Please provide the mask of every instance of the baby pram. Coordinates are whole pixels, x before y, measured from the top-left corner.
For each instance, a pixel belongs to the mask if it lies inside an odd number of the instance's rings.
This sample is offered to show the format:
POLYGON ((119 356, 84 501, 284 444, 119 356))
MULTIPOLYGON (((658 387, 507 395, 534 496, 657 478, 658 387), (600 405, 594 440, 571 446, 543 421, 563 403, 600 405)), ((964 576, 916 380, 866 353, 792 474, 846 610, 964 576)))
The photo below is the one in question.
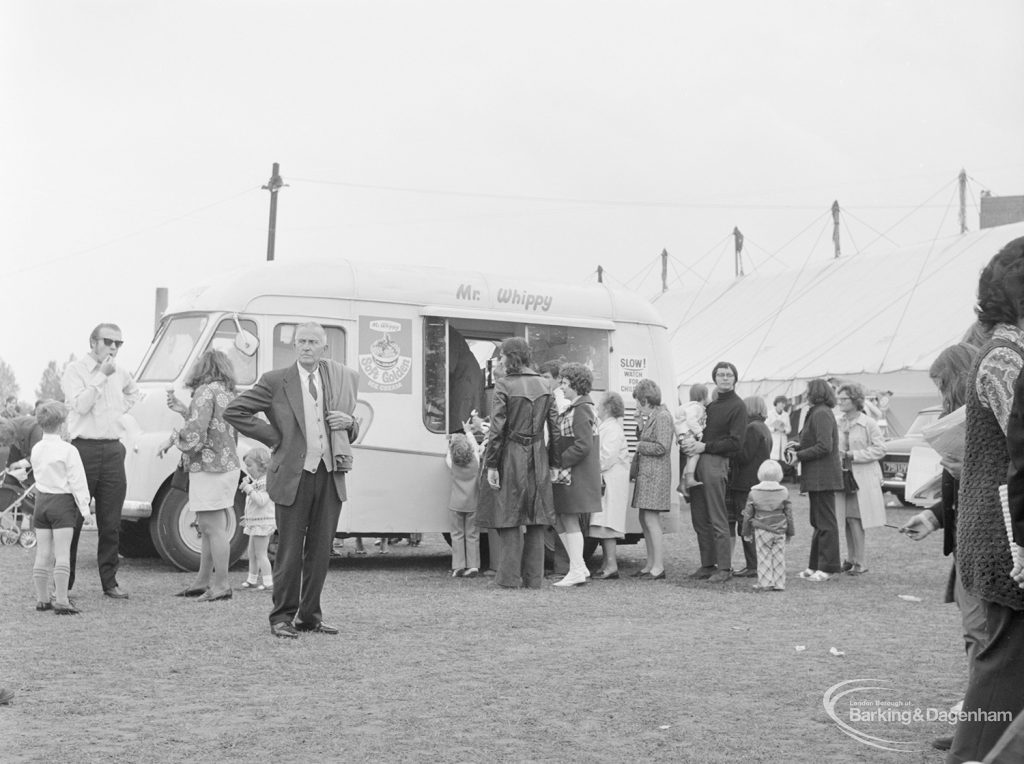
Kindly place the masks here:
POLYGON ((0 544, 5 545, 19 544, 26 549, 36 546, 36 535, 31 526, 31 520, 34 509, 35 485, 26 486, 9 469, 0 474, 0 512, 0 544))

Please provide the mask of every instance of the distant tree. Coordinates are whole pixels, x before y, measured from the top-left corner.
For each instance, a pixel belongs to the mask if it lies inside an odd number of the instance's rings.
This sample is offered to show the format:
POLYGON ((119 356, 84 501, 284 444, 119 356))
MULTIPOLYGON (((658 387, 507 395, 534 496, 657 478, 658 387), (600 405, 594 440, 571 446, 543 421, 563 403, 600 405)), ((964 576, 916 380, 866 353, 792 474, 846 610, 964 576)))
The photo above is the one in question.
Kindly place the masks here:
POLYGON ((67 365, 68 361, 63 364, 60 370, 58 370, 56 361, 51 359, 48 363, 42 374, 39 386, 36 391, 37 400, 53 399, 63 402, 65 399, 61 383, 61 379, 63 375, 63 370, 67 365))
POLYGON ((0 404, 10 395, 18 396, 20 388, 16 380, 14 372, 10 365, 0 358, 0 404))

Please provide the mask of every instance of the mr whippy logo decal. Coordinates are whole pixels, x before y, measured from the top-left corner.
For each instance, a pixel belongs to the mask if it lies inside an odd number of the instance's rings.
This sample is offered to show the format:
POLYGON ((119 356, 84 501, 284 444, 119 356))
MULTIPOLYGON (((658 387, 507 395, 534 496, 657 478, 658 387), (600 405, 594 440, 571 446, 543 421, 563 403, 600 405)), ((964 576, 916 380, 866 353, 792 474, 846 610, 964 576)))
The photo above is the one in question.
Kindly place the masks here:
POLYGON ((411 395, 411 378, 412 360, 411 356, 412 332, 410 320, 362 316, 360 320, 359 333, 359 367, 362 380, 361 386, 372 391, 411 395))

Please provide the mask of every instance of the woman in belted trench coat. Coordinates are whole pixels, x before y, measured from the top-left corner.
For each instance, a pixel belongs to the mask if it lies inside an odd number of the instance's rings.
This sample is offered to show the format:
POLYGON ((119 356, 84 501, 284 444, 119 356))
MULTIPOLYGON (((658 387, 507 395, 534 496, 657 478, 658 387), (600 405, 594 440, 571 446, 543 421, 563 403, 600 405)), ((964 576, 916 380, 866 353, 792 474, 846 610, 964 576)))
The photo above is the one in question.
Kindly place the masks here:
POLYGON ((545 527, 554 523, 549 451, 544 429, 548 427, 548 442, 554 442, 554 423, 556 412, 549 384, 530 368, 531 354, 529 346, 523 338, 514 337, 505 340, 501 347, 501 359, 506 375, 496 383, 480 491, 494 491, 493 501, 481 501, 477 521, 478 527, 497 529, 499 538, 496 585, 508 588, 541 588, 543 577, 545 527))

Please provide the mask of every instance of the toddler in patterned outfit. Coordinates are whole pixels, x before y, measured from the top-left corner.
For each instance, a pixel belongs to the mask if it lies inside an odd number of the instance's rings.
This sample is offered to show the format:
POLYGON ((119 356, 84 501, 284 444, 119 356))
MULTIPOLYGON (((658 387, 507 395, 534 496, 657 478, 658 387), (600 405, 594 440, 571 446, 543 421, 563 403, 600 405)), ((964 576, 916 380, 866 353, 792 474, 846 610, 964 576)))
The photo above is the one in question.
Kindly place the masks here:
POLYGON ((240 487, 246 497, 244 524, 244 533, 249 536, 248 547, 249 572, 247 579, 240 588, 247 589, 254 588, 261 591, 273 588, 272 569, 268 554, 269 541, 276 529, 275 504, 271 501, 266 489, 266 475, 270 459, 269 450, 259 446, 249 451, 243 459, 247 474, 240 487), (262 575, 262 583, 258 582, 262 575))
POLYGON ((764 460, 758 469, 757 476, 760 482, 752 487, 743 513, 742 537, 748 541, 755 540, 756 546, 758 582, 753 588, 757 591, 775 590, 782 591, 785 587, 785 546, 794 534, 794 525, 788 491, 781 483, 783 475, 782 468, 775 460, 764 460))

